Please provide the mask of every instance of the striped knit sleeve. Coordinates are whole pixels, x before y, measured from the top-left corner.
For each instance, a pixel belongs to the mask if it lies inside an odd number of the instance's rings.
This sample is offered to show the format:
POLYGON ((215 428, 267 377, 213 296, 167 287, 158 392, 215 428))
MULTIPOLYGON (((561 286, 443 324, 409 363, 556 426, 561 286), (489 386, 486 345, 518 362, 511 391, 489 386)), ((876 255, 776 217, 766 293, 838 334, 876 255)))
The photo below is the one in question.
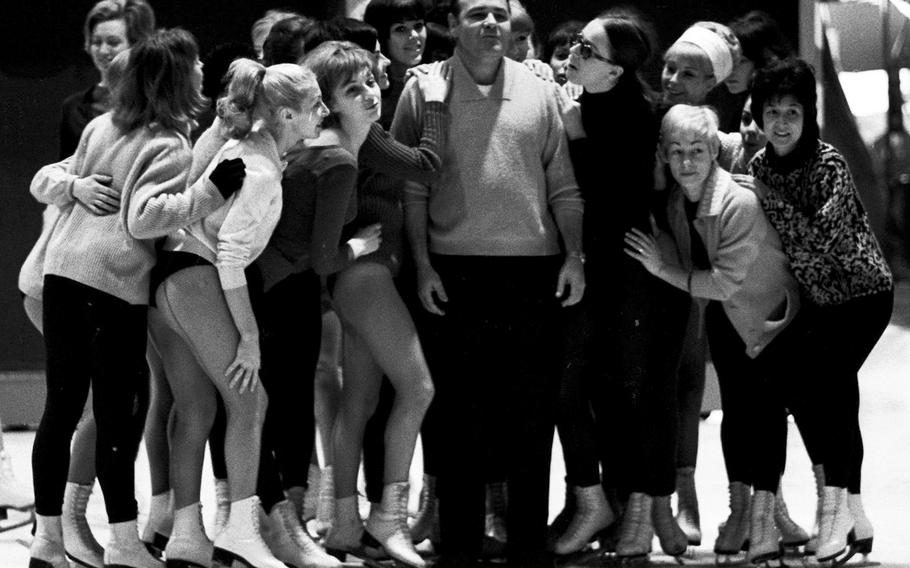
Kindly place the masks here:
POLYGON ((422 129, 419 145, 412 147, 396 140, 378 124, 374 124, 359 154, 359 161, 361 165, 392 177, 425 183, 432 183, 438 176, 441 165, 441 148, 446 139, 448 126, 447 105, 442 102, 429 102, 424 105, 425 112, 422 118, 422 129))

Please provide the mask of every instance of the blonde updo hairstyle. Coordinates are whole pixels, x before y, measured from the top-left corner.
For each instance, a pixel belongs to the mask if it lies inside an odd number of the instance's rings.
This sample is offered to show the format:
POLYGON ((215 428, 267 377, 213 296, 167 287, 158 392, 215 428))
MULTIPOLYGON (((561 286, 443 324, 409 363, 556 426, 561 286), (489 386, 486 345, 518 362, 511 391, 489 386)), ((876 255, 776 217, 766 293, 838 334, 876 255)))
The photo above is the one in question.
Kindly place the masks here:
POLYGON ((230 137, 239 139, 245 137, 251 130, 257 120, 262 120, 268 128, 274 128, 278 123, 277 111, 282 108, 300 110, 305 102, 319 96, 320 92, 315 76, 311 71, 298 65, 287 63, 266 67, 260 63, 250 59, 242 58, 231 63, 227 76, 228 82, 227 95, 218 100, 217 111, 230 137))
POLYGON ((718 135, 719 123, 718 115, 712 107, 703 105, 697 106, 685 104, 676 104, 668 110, 661 121, 660 136, 660 142, 661 152, 665 155, 670 142, 681 133, 695 133, 699 139, 704 140, 712 153, 716 157, 720 144, 718 135))
MULTIPOLYGON (((725 43, 730 55, 731 61, 734 68, 742 56, 742 48, 740 43, 734 32, 727 25, 712 21, 699 21, 692 24, 692 27, 699 27, 707 29, 713 32, 725 43)), ((705 53, 703 59, 706 72, 714 78, 715 84, 723 81, 729 73, 729 71, 722 76, 718 76, 718 71, 715 67, 715 62, 705 53)))

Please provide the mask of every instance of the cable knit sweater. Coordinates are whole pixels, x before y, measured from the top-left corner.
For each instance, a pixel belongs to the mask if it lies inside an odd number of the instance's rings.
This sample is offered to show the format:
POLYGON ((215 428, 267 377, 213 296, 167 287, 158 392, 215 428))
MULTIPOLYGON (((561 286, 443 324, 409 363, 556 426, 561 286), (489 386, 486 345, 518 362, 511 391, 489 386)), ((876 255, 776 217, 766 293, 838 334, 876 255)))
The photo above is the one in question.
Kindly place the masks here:
POLYGON ((51 183, 36 176, 31 187, 32 194, 41 202, 56 205, 60 210, 60 217, 49 239, 43 275, 52 274, 75 280, 133 304, 148 304, 149 274, 155 262, 154 239, 201 218, 223 204, 224 200, 216 187, 206 177, 187 189, 185 181, 193 158, 187 139, 178 133, 154 127, 140 127, 126 133, 112 123, 112 114, 106 112, 88 124, 61 183, 51 183), (75 200, 72 193, 74 180, 94 173, 102 173, 112 177, 111 187, 120 192, 120 211, 113 215, 95 216, 75 200))
POLYGON ((282 207, 281 177, 284 167, 274 138, 264 129, 257 129, 241 140, 228 140, 213 157, 208 156, 208 147, 203 143, 194 150, 194 164, 208 163, 202 175, 206 178, 221 160, 241 157, 245 165, 246 174, 241 189, 229 198, 227 202, 211 214, 169 237, 165 243, 165 250, 185 251, 194 253, 212 262, 217 269, 222 287, 226 290, 246 286, 245 268, 257 258, 265 247, 278 221, 282 207))

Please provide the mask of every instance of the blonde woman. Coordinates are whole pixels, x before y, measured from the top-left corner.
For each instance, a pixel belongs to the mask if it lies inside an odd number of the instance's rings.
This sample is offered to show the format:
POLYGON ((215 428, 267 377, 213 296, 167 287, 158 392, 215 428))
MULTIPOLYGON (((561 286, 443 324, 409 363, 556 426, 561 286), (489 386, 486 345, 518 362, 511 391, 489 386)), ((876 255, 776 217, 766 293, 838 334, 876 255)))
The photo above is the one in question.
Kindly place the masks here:
POLYGON ((166 238, 154 284, 157 309, 151 313, 153 336, 162 357, 174 397, 175 419, 172 432, 171 478, 175 499, 174 530, 165 552, 169 562, 178 559, 191 565, 208 566, 213 559, 228 565, 235 560, 257 568, 284 567, 263 542, 259 529, 260 504, 255 494, 263 419, 268 398, 259 384, 260 352, 258 326, 252 310, 244 270, 263 251, 282 210, 281 178, 284 167, 282 156, 300 140, 315 136, 326 111, 313 75, 299 66, 286 64, 267 67, 246 58, 230 64, 228 95, 218 103, 221 123, 212 128, 225 128, 232 138, 219 149, 205 171, 210 172, 221 159, 242 158, 248 169, 244 183, 237 195, 207 217, 166 238), (231 498, 229 521, 211 545, 202 529, 199 498, 204 447, 215 416, 216 396, 221 396, 228 412, 225 451, 231 498))

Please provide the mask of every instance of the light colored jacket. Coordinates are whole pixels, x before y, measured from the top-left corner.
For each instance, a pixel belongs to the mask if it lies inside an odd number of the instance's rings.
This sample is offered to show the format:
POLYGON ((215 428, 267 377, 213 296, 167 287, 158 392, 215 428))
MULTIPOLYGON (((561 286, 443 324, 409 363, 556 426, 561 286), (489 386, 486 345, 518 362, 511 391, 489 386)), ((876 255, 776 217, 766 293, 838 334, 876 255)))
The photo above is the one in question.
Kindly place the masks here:
MULTIPOLYGON (((659 277, 689 292, 694 298, 720 301, 728 318, 746 345, 746 353, 754 359, 792 320, 800 307, 799 287, 792 274, 778 235, 765 216, 758 198, 753 192, 738 185, 725 170, 717 167, 708 180, 692 224, 705 245, 712 268, 706 270, 694 269, 689 229, 684 206, 685 195, 678 186, 673 189, 667 204, 668 219, 676 245, 676 263, 667 262, 659 277)), ((664 260, 670 256, 664 251, 664 260)))

